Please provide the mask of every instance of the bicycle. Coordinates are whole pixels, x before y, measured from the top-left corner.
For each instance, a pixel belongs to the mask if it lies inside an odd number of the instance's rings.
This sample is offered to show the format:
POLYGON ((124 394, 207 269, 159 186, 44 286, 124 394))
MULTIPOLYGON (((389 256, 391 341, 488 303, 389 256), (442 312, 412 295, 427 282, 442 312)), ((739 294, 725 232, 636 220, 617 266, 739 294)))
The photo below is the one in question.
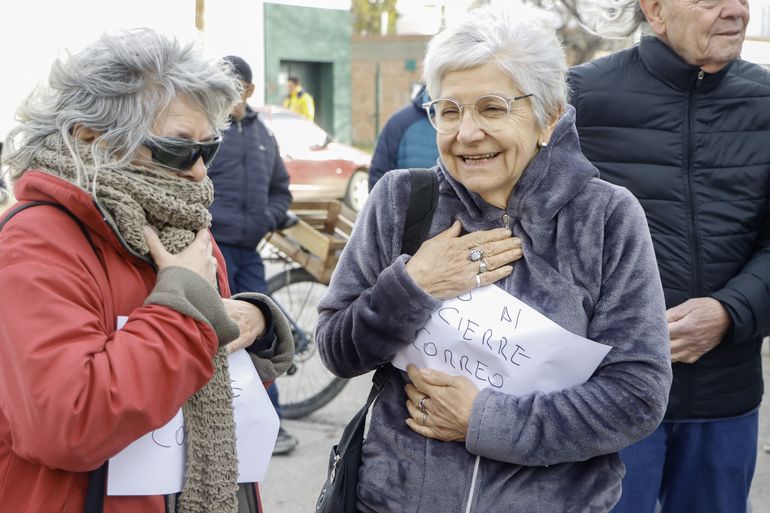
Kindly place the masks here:
POLYGON ((258 248, 266 264, 279 265, 282 269, 268 278, 268 293, 288 319, 295 342, 295 354, 293 363, 287 373, 276 380, 280 391, 280 406, 283 417, 293 419, 306 416, 326 405, 342 391, 348 380, 336 376, 326 369, 320 359, 315 342, 315 326, 318 318, 317 305, 327 288, 329 279, 339 254, 350 232, 355 215, 336 201, 321 202, 294 202, 286 221, 274 232, 268 234, 258 248), (325 237, 329 244, 322 244, 325 237))

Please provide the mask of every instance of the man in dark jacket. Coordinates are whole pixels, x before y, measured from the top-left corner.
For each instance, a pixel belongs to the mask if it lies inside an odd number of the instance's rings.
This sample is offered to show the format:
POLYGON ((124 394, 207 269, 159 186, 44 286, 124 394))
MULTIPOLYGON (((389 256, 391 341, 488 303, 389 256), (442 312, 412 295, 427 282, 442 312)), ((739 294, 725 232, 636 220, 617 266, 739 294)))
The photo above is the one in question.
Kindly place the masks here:
POLYGON ((264 266, 256 247, 266 233, 276 228, 285 217, 291 199, 288 174, 280 155, 275 137, 245 101, 253 94, 254 86, 250 69, 243 59, 233 56, 225 58, 231 61, 244 86, 243 102, 235 106, 231 114, 231 125, 223 135, 223 140, 219 150, 208 171, 209 175, 215 186, 215 199, 210 209, 212 216, 212 232, 226 260, 231 290, 238 291, 251 290, 267 294, 264 266))
MULTIPOLYGON (((207 172, 214 184, 215 197, 210 209, 212 216, 212 232, 225 259, 231 292, 236 293, 249 290, 268 294, 264 265, 256 249, 259 242, 266 233, 276 228, 284 219, 291 200, 289 189, 289 177, 279 151, 274 135, 259 119, 257 114, 248 106, 247 100, 254 92, 251 67, 241 57, 229 56, 224 59, 229 61, 244 87, 242 102, 234 106, 231 115, 231 125, 224 134, 220 149, 207 172)), ((281 427, 274 454, 289 453, 298 441, 281 427)), ((268 389, 271 399, 279 414, 277 389, 274 384, 268 389)))
POLYGON ((438 157, 438 148, 436 142, 436 132, 429 120, 422 104, 430 100, 424 85, 415 96, 410 104, 393 114, 382 129, 376 145, 369 172, 369 187, 370 191, 381 177, 389 171, 396 169, 421 168, 431 167, 435 165, 438 157))
POLYGON ((640 0, 640 6, 656 37, 643 37, 638 46, 571 69, 570 81, 583 153, 600 169, 602 178, 625 187, 635 194, 646 211, 667 303, 674 377, 666 418, 654 434, 620 453, 627 468, 622 497, 614 512, 652 513, 659 499, 663 512, 738 513, 745 511, 756 459, 759 404, 763 393, 760 346, 770 320, 770 217, 768 207, 770 188, 770 72, 739 58, 749 16, 746 0, 640 0))

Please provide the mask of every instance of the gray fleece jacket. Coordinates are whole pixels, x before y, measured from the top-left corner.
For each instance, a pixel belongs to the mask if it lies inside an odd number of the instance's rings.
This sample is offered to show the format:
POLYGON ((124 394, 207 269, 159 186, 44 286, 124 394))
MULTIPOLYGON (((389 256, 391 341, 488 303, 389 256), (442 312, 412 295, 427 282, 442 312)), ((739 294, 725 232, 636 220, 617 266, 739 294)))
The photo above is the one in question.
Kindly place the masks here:
MULTIPOLYGON (((581 155, 574 125, 574 110, 570 107, 558 123, 549 145, 536 155, 515 187, 505 211, 492 206, 454 180, 440 162, 437 170, 440 194, 429 237, 447 228, 457 218, 469 232, 502 226, 505 213, 514 235, 522 238, 524 258, 514 263, 512 275, 496 284, 571 332, 613 347, 588 382, 562 391, 517 397, 486 389, 475 400, 465 443, 435 441, 414 433, 406 425, 405 373, 395 372, 372 411, 371 426, 364 445, 358 492, 360 510, 367 513, 489 512, 524 513, 607 512, 618 501, 624 468, 616 452, 653 432, 663 417, 671 381, 670 355, 664 301, 648 228, 641 206, 628 191, 598 179, 596 169, 581 155)), ((316 338, 322 360, 335 374, 348 377, 365 373, 391 360, 396 352, 415 338, 415 333, 441 303, 420 289, 404 270, 408 256, 399 254, 410 185, 408 171, 387 173, 372 192, 342 255, 325 297, 320 301, 316 338)))

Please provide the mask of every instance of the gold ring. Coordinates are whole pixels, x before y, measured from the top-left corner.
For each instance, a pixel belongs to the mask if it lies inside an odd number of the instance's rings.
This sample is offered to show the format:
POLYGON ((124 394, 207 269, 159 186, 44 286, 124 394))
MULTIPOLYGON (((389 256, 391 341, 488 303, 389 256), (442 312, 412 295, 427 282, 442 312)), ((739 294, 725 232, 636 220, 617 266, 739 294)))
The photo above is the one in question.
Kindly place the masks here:
POLYGON ((426 412, 427 413, 423 413, 422 425, 425 426, 426 426, 427 416, 428 418, 428 413, 426 412))
POLYGON ((480 287, 482 285, 481 283, 481 279, 480 274, 476 274, 475 277, 476 287, 480 287))

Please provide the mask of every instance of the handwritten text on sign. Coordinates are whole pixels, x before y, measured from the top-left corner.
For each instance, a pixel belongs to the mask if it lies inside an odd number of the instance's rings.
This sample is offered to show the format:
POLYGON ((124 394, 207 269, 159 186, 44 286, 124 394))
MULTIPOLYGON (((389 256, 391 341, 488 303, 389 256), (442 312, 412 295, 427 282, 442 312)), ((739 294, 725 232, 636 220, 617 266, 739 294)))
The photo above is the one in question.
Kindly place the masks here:
POLYGON ((518 299, 493 284, 444 302, 417 333, 415 341, 397 353, 392 365, 404 370, 409 363, 445 372, 454 375, 466 375, 481 389, 490 387, 512 395, 523 395, 536 391, 548 392, 565 389, 585 382, 593 373, 611 348, 569 332, 518 299))
MULTIPOLYGON (((149 433, 134 442, 110 460, 107 495, 159 495, 180 492, 184 483, 185 453, 185 435, 183 415, 181 409, 168 424, 149 433)), ((229 356, 229 368, 234 396, 233 403, 236 432, 236 448, 239 472, 238 482, 259 482, 264 478, 278 432, 279 420, 247 352, 239 349, 229 356)))

